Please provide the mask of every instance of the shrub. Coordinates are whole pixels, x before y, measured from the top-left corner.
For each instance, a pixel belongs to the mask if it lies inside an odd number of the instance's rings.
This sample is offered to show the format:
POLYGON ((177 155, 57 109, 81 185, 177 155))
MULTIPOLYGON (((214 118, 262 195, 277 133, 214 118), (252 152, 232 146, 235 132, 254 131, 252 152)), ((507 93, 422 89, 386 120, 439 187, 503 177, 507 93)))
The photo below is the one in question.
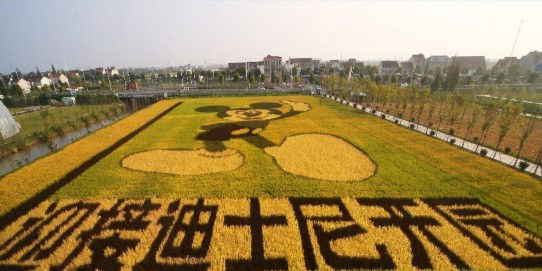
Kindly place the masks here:
POLYGON ((415 122, 415 118, 412 117, 410 121, 413 122, 415 122))
POLYGON ((511 148, 508 146, 507 145, 504 149, 504 152, 507 154, 511 152, 511 148))
POLYGON ((86 125, 84 126, 90 126, 91 122, 90 123, 90 118, 87 116, 83 116, 79 119, 86 125))
POLYGON ((385 114, 381 114, 381 118, 384 119, 386 118, 386 115, 385 114))
POLYGON ((399 123, 399 120, 397 118, 394 122, 397 124, 399 123))
POLYGON ((453 145, 454 143, 455 145, 456 139, 455 138, 451 138, 449 142, 449 143, 453 145))
POLYGON ((46 131, 38 131, 40 132, 35 132, 34 134, 38 139, 39 141, 43 143, 47 143, 49 141, 48 132, 46 131))
POLYGON ((486 156, 488 152, 487 149, 483 149, 483 147, 480 151, 480 155, 485 157, 486 156))
POLYGON ((431 123, 430 121, 428 124, 428 127, 432 127, 433 125, 432 121, 431 123))
POLYGON ((52 129, 57 135, 62 136, 65 134, 64 131, 63 127, 59 125, 56 125, 52 127, 52 129))
POLYGON ((525 171, 527 168, 528 166, 529 168, 530 164, 524 161, 520 161, 518 167, 519 165, 519 167, 521 171, 525 171))
POLYGON ((373 114, 376 113, 377 110, 375 109, 374 109, 371 111, 373 114))
POLYGON ((479 140, 479 138, 478 137, 474 137, 473 140, 474 142, 478 142, 479 140))
POLYGON ((415 124, 411 123, 409 126, 410 129, 414 129, 415 128, 415 124))
POLYGON ((430 133, 431 136, 433 136, 437 133, 433 130, 431 130, 430 133))
POLYGON ((387 109, 386 112, 388 115, 390 111, 390 109, 387 109))
POLYGON ((399 113, 398 116, 399 118, 403 118, 403 114, 401 113, 399 113))
POLYGON ((449 132, 450 135, 454 135, 455 134, 455 130, 454 129, 450 129, 449 132))

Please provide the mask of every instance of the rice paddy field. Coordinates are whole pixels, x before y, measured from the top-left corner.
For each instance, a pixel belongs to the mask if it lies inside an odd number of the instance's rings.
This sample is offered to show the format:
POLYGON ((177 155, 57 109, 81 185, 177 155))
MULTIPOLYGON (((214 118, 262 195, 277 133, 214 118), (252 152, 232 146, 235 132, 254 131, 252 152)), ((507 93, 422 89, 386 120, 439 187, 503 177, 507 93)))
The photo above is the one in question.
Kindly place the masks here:
POLYGON ((261 96, 263 97, 188 98, 161 101, 27 166, 0 179, 0 269, 111 270, 229 270, 436 269, 440 270, 463 269, 488 270, 542 269, 542 182, 529 175, 333 101, 310 96, 261 96))

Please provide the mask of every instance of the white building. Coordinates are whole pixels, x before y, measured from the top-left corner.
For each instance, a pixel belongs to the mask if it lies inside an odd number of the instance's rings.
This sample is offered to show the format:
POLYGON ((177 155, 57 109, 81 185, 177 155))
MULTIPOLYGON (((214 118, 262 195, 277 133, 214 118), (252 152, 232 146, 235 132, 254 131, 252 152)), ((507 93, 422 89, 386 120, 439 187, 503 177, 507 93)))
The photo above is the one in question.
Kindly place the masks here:
POLYGON ((31 83, 28 81, 22 78, 17 81, 17 85, 21 88, 24 94, 29 94, 31 90, 31 83))

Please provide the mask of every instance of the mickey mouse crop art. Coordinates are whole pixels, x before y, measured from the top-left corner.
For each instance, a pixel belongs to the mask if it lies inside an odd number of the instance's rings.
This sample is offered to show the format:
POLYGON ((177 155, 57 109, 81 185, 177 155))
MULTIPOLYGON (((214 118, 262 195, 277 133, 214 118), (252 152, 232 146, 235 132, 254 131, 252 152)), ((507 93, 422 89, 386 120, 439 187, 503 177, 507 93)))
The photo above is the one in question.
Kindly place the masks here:
POLYGON ((123 159, 122 163, 124 167, 140 171, 165 173, 181 175, 197 175, 233 171, 244 164, 244 156, 238 150, 226 147, 225 142, 234 139, 242 139, 272 156, 279 167, 292 174, 317 179, 343 181, 352 181, 364 179, 374 174, 376 167, 370 158, 361 151, 345 140, 333 135, 314 133, 299 134, 286 137, 281 144, 277 144, 262 136, 262 132, 266 130, 270 122, 292 117, 312 109, 308 103, 294 101, 282 100, 278 103, 254 103, 245 108, 231 108, 227 106, 205 106, 197 108, 196 112, 214 112, 223 122, 206 125, 202 126, 195 139, 204 142, 204 148, 192 150, 181 149, 177 150, 151 150, 130 155, 123 159))

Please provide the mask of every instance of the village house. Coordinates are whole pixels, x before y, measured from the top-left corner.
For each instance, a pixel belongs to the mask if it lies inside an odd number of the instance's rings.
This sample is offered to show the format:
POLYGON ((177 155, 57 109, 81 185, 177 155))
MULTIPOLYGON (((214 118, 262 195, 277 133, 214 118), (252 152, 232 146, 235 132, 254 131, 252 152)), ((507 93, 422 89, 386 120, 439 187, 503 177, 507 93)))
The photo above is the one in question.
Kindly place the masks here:
POLYGON ((112 66, 113 67, 110 67, 106 69, 106 73, 111 76, 118 75, 119 75, 119 71, 116 67, 112 66))
POLYGON ((542 72, 542 52, 534 51, 532 51, 527 54, 520 59, 520 65, 526 70, 530 72, 542 72))
POLYGON ((282 57, 278 56, 274 56, 268 55, 263 59, 264 65, 264 73, 270 80, 273 73, 279 76, 282 74, 282 57))
POLYGON ((486 69, 486 64, 485 57, 483 56, 458 56, 453 58, 457 60, 460 70, 461 74, 469 75, 473 75, 477 70, 485 71, 486 69))
POLYGON ((414 72, 420 74, 424 72, 426 61, 424 54, 420 53, 421 54, 416 54, 412 55, 408 61, 412 63, 414 70, 414 72))
POLYGON ((126 90, 129 91, 137 91, 139 90, 139 86, 137 82, 131 82, 126 85, 126 90))
POLYGON ((404 62, 401 62, 401 66, 403 74, 408 75, 412 75, 414 72, 414 66, 412 62, 408 61, 404 62))
POLYGON ((381 61, 380 65, 379 66, 379 70, 380 76, 386 76, 393 75, 397 73, 399 68, 399 65, 397 61, 381 61))
POLYGON ((236 62, 228 63, 228 69, 230 70, 234 70, 239 69, 248 68, 248 70, 257 69, 258 67, 258 62, 254 61, 250 61, 252 62, 236 62))
POLYGON ((67 76, 61 73, 49 73, 47 77, 51 80, 51 84, 56 84, 60 83, 69 84, 69 80, 67 76))
POLYGON ((311 58, 291 58, 290 57, 289 62, 292 66, 297 68, 300 69, 305 69, 307 68, 314 69, 316 65, 315 64, 319 62, 317 61, 316 61, 311 58))
POLYGON ((29 94, 31 90, 31 86, 32 86, 30 81, 28 81, 23 78, 22 78, 17 81, 17 85, 21 88, 24 94, 29 94))
POLYGON ((426 59, 425 71, 423 72, 427 72, 431 71, 435 72, 437 68, 440 68, 442 72, 446 69, 449 64, 450 60, 451 59, 447 56, 443 55, 438 55, 434 56, 431 56, 426 59))

